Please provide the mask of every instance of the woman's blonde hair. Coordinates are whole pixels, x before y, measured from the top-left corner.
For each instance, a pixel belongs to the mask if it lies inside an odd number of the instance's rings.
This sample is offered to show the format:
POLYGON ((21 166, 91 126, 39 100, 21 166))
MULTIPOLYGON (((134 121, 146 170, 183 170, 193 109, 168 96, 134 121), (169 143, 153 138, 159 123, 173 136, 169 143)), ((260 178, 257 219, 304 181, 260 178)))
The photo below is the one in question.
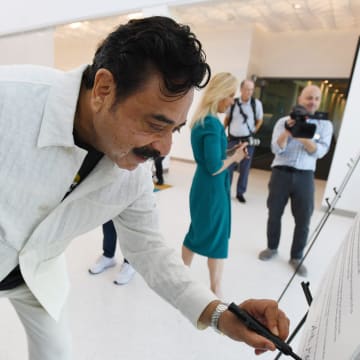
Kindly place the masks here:
POLYGON ((192 128, 199 122, 203 122, 204 118, 208 114, 216 115, 218 111, 218 106, 219 102, 229 96, 234 95, 238 86, 238 82, 236 78, 230 73, 226 72, 222 72, 213 76, 208 84, 205 89, 203 95, 197 108, 190 124, 190 128, 192 128))

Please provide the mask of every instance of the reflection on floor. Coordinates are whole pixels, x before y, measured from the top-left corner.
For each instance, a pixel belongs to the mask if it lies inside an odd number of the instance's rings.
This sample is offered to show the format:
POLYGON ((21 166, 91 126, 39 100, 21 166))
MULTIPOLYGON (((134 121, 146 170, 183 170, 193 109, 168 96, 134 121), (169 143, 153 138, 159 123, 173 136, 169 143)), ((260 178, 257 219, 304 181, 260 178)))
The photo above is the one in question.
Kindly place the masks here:
POLYGON ((155 192, 167 189, 171 187, 172 185, 169 184, 165 184, 159 185, 155 183, 154 186, 154 190, 155 192))
MULTIPOLYGON (((129 360, 233 360, 257 358, 247 346, 232 341, 209 330, 198 331, 176 311, 150 290, 139 275, 135 276, 131 283, 125 286, 116 286, 112 282, 118 270, 118 266, 96 276, 89 275, 87 270, 101 252, 101 228, 75 239, 67 252, 72 288, 69 304, 74 342, 74 360, 124 359, 129 360)), ((232 234, 229 258, 226 262, 224 278, 224 300, 240 302, 247 298, 278 298, 292 274, 288 259, 293 227, 293 220, 288 207, 284 215, 281 243, 277 259, 267 263, 257 260, 258 252, 266 246, 265 236, 267 211, 265 205, 267 193, 267 184, 270 173, 262 170, 252 170, 246 195, 247 204, 240 204, 234 197, 234 188, 232 195, 232 234)), ((188 196, 194 168, 192 164, 172 161, 165 179, 173 187, 156 193, 161 216, 161 227, 167 243, 180 251, 183 238, 189 224, 188 196)), ((309 271, 310 288, 314 296, 326 267, 345 235, 353 219, 332 214, 304 263, 309 271)), ((6 300, 0 299, 0 359, 9 360, 26 359, 26 349, 25 336, 13 310, 6 300)), ((296 276, 281 302, 281 307, 286 311, 292 322, 293 329, 308 309, 300 284, 303 278, 296 276)), ((208 284, 208 276, 205 258, 196 257, 192 268, 195 278, 208 284)), ((325 185, 325 181, 316 181, 316 209, 320 208, 320 203, 325 185)), ((313 217, 312 228, 316 226, 323 213, 316 210, 313 217)), ((259 359, 274 359, 276 353, 262 355, 259 359)), ((119 266, 122 257, 118 250, 119 266)), ((297 336, 293 346, 296 350, 297 336)))

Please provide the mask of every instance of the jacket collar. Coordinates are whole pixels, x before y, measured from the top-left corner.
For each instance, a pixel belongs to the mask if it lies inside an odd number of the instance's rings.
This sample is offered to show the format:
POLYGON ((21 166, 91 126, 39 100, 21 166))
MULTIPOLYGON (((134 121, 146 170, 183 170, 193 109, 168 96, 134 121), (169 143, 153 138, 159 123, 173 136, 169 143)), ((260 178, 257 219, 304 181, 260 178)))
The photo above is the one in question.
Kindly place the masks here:
POLYGON ((87 65, 82 65, 82 66, 69 72, 62 73, 54 82, 50 88, 47 101, 45 105, 44 112, 37 143, 38 147, 56 146, 75 147, 73 133, 74 119, 78 100, 82 77, 84 71, 87 65))

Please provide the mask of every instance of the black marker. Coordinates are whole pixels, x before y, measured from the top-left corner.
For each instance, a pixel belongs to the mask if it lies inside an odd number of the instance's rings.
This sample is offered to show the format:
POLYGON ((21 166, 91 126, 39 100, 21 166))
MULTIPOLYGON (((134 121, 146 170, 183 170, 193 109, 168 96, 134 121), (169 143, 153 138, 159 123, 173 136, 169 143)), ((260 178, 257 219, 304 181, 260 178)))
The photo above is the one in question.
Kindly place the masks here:
POLYGON ((255 332, 260 335, 268 339, 275 344, 276 348, 284 354, 290 356, 294 359, 299 360, 303 360, 299 356, 295 354, 290 346, 275 335, 266 328, 266 327, 253 317, 246 311, 238 307, 235 303, 231 303, 227 309, 237 316, 247 327, 255 332))

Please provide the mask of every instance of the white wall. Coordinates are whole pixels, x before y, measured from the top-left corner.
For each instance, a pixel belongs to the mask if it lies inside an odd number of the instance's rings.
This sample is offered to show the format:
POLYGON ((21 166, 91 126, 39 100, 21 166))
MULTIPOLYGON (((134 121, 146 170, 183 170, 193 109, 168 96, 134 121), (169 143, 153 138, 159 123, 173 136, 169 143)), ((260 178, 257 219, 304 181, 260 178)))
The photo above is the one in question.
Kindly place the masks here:
MULTIPOLYGON (((360 154, 360 104, 359 100, 360 96, 360 54, 358 54, 356 65, 354 71, 349 94, 340 131, 338 140, 331 167, 325 191, 324 199, 329 198, 330 202, 335 196, 333 188, 339 189, 349 169, 348 164, 351 158, 355 160, 360 154)), ((336 209, 357 213, 360 209, 360 162, 358 164, 344 189, 343 193, 336 205, 336 209)), ((326 206, 326 202, 323 200, 323 206, 326 206)))
POLYGON ((359 32, 354 30, 332 31, 291 32, 287 33, 267 33, 258 29, 254 38, 253 49, 249 71, 250 75, 254 73, 262 77, 321 78, 345 78, 349 77, 354 56, 359 32))
POLYGON ((46 30, 33 32, 0 38, 0 50, 1 48, 0 64, 16 64, 14 63, 22 64, 27 63, 50 66, 54 66, 54 54, 53 29, 48 29, 46 30))

